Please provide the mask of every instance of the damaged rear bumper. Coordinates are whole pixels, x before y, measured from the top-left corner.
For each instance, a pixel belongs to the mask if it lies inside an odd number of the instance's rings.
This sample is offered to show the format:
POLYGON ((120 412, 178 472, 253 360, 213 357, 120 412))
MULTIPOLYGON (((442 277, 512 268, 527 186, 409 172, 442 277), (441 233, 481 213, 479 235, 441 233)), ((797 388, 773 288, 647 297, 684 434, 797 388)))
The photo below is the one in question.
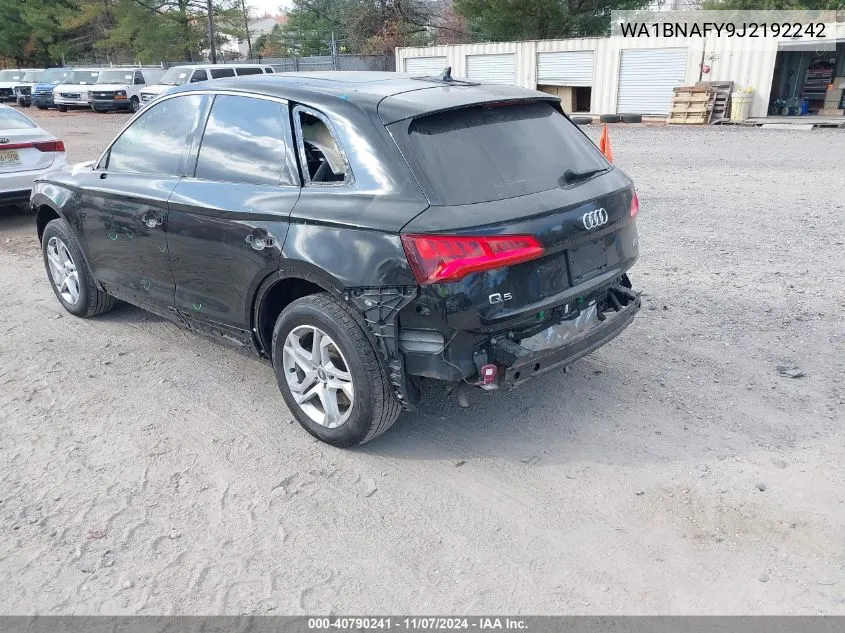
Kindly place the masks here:
MULTIPOLYGON (((492 345, 492 361, 505 370, 499 381, 506 386, 515 386, 529 379, 563 367, 589 354, 619 335, 632 321, 641 306, 640 294, 625 289, 629 296, 618 298, 620 305, 614 307, 613 312, 601 313, 603 306, 599 306, 596 320, 591 326, 576 334, 560 346, 544 349, 531 349, 507 338, 497 340, 492 345), (625 305, 620 304, 626 300, 625 305)), ((565 326, 561 324, 552 328, 565 326)))

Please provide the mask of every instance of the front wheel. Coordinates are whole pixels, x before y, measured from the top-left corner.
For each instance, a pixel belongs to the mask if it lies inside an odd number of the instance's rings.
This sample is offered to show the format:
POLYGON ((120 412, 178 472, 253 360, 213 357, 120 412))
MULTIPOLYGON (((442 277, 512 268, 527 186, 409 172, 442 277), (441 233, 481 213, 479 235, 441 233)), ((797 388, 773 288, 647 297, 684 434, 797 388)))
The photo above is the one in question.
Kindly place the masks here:
POLYGON ((67 112, 68 109, 67 106, 63 105, 58 105, 57 108, 59 112, 67 112))
POLYGON ((132 97, 130 103, 131 110, 133 113, 137 113, 140 109, 140 103, 138 98, 136 97, 132 97))
POLYGON ((40 110, 47 110, 48 108, 47 106, 39 105, 35 106, 40 110))
POLYGON ((326 293, 301 298, 288 305, 279 317, 274 328, 272 344, 273 364, 279 388, 288 406, 300 424, 310 433, 324 442, 339 447, 349 447, 365 443, 386 431, 398 417, 401 407, 393 393, 384 365, 379 359, 359 320, 350 309, 326 293))
POLYGON ((95 316, 111 310, 117 302, 115 298, 98 289, 94 279, 85 262, 78 242, 71 228, 64 219, 55 219, 48 223, 42 235, 42 248, 45 267, 56 297, 69 313, 85 318, 95 316))

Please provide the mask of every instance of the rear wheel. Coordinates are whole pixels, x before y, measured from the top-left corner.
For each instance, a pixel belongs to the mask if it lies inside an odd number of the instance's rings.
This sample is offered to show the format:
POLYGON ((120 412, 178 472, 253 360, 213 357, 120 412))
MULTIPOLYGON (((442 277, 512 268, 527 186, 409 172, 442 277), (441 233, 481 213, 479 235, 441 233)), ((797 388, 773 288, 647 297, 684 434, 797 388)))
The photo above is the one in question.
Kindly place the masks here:
POLYGON ((67 112, 67 106, 63 105, 58 105, 57 108, 59 112, 67 112))
POLYGON ((111 310, 117 302, 115 298, 99 290, 86 264, 77 240, 70 227, 64 219, 55 219, 48 223, 42 235, 42 248, 45 267, 56 297, 67 311, 77 316, 85 318, 95 316, 111 310))
POLYGON ((365 443, 387 430, 396 420, 402 408, 393 394, 386 372, 361 324, 352 311, 326 293, 299 298, 284 309, 275 325, 272 344, 273 362, 279 388, 290 410, 305 429, 320 440, 338 447, 349 447, 365 443))

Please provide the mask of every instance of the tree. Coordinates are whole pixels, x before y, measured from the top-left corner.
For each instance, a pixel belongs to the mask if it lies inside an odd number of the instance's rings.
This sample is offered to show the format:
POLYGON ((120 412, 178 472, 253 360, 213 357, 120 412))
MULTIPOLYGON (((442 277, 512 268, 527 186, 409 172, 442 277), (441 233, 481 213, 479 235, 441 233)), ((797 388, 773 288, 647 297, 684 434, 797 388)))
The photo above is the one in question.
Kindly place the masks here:
POLYGON ((577 2, 570 0, 454 0, 454 10, 466 18, 472 31, 480 38, 495 41, 543 39, 608 35, 610 28, 610 11, 615 10, 632 10, 642 8, 648 4, 648 0, 585 0, 577 2))
POLYGON ((821 10, 840 11, 845 10, 845 3, 841 0, 707 0, 702 5, 702 9, 709 10, 720 10, 724 9, 737 10, 821 10))
POLYGON ((21 11, 24 0, 0 0, 0 57, 13 60, 15 66, 20 67, 25 65, 25 60, 29 59, 28 46, 31 34, 31 29, 24 19, 21 11))

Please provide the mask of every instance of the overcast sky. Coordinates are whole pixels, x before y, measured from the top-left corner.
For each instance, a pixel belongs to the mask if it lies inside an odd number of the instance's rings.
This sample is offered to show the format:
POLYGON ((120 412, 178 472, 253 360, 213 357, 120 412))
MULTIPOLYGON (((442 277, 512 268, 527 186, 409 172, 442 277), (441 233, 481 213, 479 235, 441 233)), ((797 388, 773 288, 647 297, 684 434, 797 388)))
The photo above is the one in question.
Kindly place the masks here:
POLYGON ((276 14, 280 13, 280 7, 287 9, 289 9, 291 5, 291 0, 247 0, 247 5, 253 9, 253 13, 260 15, 265 13, 276 14))

